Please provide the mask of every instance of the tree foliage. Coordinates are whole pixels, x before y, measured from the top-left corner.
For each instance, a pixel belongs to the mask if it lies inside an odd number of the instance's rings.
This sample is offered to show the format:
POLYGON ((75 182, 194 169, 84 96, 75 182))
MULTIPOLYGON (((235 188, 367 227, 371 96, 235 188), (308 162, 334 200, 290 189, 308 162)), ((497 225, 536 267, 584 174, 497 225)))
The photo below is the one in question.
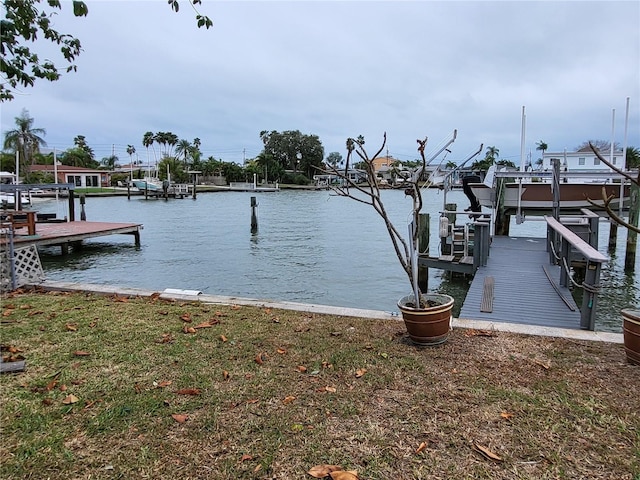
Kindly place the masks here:
POLYGON ((46 146, 46 142, 41 136, 46 135, 46 131, 41 128, 33 128, 34 118, 30 117, 29 112, 24 108, 19 116, 15 118, 16 129, 5 132, 5 136, 3 145, 3 149, 12 151, 14 154, 18 151, 21 165, 26 166, 32 163, 41 146, 46 146))
MULTIPOLYGON (((312 178, 314 174, 322 169, 324 150, 318 136, 302 134, 299 130, 282 132, 272 131, 260 131, 260 137, 264 145, 263 150, 257 160, 260 165, 270 167, 269 171, 280 170, 290 170, 295 174, 300 172, 308 178, 312 178)), ((268 176, 272 178, 271 172, 268 176)))
MULTIPOLYGON (((62 60, 66 65, 66 72, 77 71, 75 61, 82 51, 80 40, 72 35, 60 32, 53 27, 50 19, 62 9, 60 0, 3 0, 2 5, 4 12, 3 18, 0 22, 1 39, 0 46, 0 74, 2 78, 0 85, 0 102, 9 101, 14 98, 14 91, 20 87, 33 87, 37 79, 56 81, 62 76, 53 60, 42 60, 35 49, 35 43, 40 37, 59 46, 62 60)), ((202 0, 188 0, 196 12, 196 26, 210 28, 213 24, 209 18, 200 14, 195 7, 202 0)), ((87 16, 89 11, 85 1, 72 1, 73 13, 75 17, 87 16)), ((169 5, 175 12, 179 12, 179 1, 169 0, 169 5)))

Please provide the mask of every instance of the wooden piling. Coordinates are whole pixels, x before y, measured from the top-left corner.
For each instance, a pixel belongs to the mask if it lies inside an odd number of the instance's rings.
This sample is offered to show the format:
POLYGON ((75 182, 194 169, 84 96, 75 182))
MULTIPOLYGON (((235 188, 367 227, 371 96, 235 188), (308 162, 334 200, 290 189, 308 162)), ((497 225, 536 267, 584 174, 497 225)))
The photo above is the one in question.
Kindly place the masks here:
POLYGON ((69 192, 68 197, 69 217, 69 221, 73 222, 74 220, 75 222, 75 194, 73 189, 69 189, 68 192, 69 192))
POLYGON ((257 204, 256 197, 252 195, 251 200, 251 233, 256 233, 258 229, 257 210, 257 204))
MULTIPOLYGON (((418 217, 418 241, 417 246, 419 255, 429 255, 430 216, 428 213, 420 213, 418 217)), ((422 292, 428 291, 428 266, 418 265, 418 285, 422 292)))
POLYGON ((617 240, 618 224, 611 220, 609 221, 610 225, 608 244, 608 250, 611 254, 611 252, 615 252, 616 248, 617 240))
MULTIPOLYGON (((639 223, 640 209, 640 186, 632 183, 630 186, 630 201, 628 223, 634 227, 638 227, 639 223)), ((634 270, 635 266, 637 243, 637 232, 627 228, 627 237, 625 257, 625 271, 629 272, 634 270)), ((638 179, 640 182, 640 173, 638 179)))
POLYGON ((86 199, 85 194, 80 194, 79 198, 79 202, 81 207, 80 220, 82 221, 86 221, 86 217, 85 206, 86 199))

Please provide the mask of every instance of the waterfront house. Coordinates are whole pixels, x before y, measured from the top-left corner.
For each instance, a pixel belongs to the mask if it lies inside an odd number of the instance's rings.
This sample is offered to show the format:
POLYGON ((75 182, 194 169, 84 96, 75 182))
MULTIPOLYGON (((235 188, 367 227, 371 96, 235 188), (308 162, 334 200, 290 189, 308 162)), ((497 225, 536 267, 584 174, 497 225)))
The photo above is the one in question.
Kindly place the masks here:
POLYGON ((89 187, 106 187, 110 186, 110 171, 58 164, 54 167, 54 165, 29 165, 30 172, 44 172, 53 175, 57 174, 56 183, 71 183, 78 187, 84 188, 89 187))

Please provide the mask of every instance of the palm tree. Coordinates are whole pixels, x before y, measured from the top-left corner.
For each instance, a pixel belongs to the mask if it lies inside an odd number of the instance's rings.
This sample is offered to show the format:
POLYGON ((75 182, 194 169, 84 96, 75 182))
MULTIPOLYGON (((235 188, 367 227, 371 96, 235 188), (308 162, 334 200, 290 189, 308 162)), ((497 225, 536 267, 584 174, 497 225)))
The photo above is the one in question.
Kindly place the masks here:
POLYGON ((193 147, 192 146, 191 142, 185 139, 179 140, 176 147, 175 152, 177 156, 184 155, 184 165, 186 169, 188 157, 191 153, 193 147))
POLYGON ((131 180, 133 180, 133 163, 132 156, 136 151, 135 147, 132 145, 127 145, 126 153, 130 156, 130 164, 131 180))
POLYGON ((544 152, 548 149, 548 145, 543 141, 541 140, 538 142, 536 142, 537 147, 535 149, 542 152, 542 156, 540 163, 536 162, 537 165, 540 165, 540 169, 541 168, 543 164, 544 152))
MULTIPOLYGON (((153 147, 153 144, 155 140, 155 136, 154 136, 153 132, 147 131, 143 136, 142 142, 143 146, 147 149, 147 162, 149 165, 149 146, 153 147)), ((155 147, 154 149, 154 159, 155 157, 155 147)))
POLYGON ((46 146, 46 142, 40 135, 46 135, 46 131, 41 128, 33 128, 34 119, 30 117, 27 110, 23 109, 20 116, 15 118, 17 129, 6 132, 3 147, 6 150, 12 150, 14 153, 18 151, 20 164, 26 167, 32 163, 35 159, 34 154, 39 153, 40 146, 46 146))

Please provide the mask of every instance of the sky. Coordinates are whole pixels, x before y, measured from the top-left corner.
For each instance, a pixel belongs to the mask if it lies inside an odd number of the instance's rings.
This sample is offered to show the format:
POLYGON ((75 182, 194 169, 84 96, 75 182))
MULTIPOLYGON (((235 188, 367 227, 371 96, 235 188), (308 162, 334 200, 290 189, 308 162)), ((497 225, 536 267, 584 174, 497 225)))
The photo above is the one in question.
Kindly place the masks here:
MULTIPOLYGON (((483 145, 497 147, 500 158, 520 164, 522 154, 538 159, 537 142, 544 141, 552 152, 571 151, 587 140, 612 140, 624 145, 628 101, 627 145, 640 147, 640 1, 337 1, 277 1, 203 0, 197 9, 213 21, 213 29, 196 28, 195 14, 187 0, 180 0, 180 12, 174 13, 164 0, 88 0, 89 16, 74 18, 69 0, 53 21, 56 29, 80 38, 83 50, 76 63, 78 72, 65 74, 56 82, 37 81, 35 87, 19 89, 14 100, 0 104, 2 133, 15 128, 15 119, 25 108, 34 119, 34 128, 45 128, 48 147, 62 151, 73 146, 73 138, 83 134, 99 160, 115 153, 122 164, 128 163, 127 145, 134 145, 139 161, 146 162, 147 153, 141 142, 145 132, 171 132, 186 140, 200 139, 203 155, 241 164, 263 150, 259 132, 295 130, 320 137, 325 153, 337 152, 346 158, 345 139, 363 134, 371 154, 381 146, 385 131, 388 139, 383 153, 400 160, 417 160, 417 139, 428 137, 427 154, 432 155, 458 131, 445 160, 460 163, 483 145)), ((64 67, 64 63, 49 43, 37 42, 38 53, 64 67)))

